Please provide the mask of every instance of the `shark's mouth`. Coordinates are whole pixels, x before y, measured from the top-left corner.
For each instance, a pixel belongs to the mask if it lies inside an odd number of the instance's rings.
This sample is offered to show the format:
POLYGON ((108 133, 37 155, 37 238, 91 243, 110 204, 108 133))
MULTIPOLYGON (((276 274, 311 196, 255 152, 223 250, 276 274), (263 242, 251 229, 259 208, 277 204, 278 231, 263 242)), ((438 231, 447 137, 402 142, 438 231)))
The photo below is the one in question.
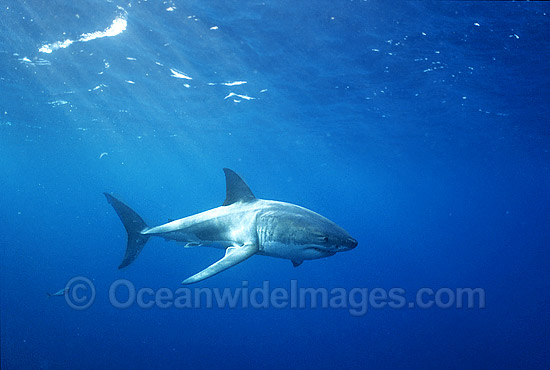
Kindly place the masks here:
POLYGON ((324 248, 318 247, 310 247, 306 249, 311 249, 323 254, 326 254, 328 256, 333 255, 337 252, 336 251, 330 250, 324 248))

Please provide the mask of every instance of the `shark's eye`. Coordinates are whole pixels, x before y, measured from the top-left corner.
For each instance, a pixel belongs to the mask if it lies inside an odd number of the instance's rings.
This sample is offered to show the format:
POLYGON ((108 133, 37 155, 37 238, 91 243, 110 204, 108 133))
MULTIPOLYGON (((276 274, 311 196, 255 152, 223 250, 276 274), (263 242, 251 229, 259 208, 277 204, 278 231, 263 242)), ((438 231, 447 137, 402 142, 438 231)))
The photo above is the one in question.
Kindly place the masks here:
POLYGON ((328 242, 329 241, 329 237, 327 236, 326 236, 322 239, 326 242, 328 242))

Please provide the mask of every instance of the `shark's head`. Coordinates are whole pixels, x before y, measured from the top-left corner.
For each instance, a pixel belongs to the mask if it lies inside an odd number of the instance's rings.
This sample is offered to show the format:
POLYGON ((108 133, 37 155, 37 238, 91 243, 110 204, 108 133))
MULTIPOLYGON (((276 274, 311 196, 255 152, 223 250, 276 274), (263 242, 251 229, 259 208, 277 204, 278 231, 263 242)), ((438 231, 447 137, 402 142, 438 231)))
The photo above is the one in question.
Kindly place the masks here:
POLYGON ((293 205, 285 204, 281 209, 266 213, 265 216, 262 229, 266 231, 263 242, 272 243, 275 245, 287 245, 292 247, 296 259, 316 259, 331 256, 338 252, 348 251, 356 247, 358 243, 348 232, 333 222, 322 216, 309 210, 293 205))
POLYGON ((339 252, 348 251, 356 247, 358 243, 348 232, 333 222, 319 215, 315 215, 319 217, 312 217, 306 220, 301 220, 296 225, 294 232, 294 244, 310 252, 318 254, 322 257, 329 256, 339 252))

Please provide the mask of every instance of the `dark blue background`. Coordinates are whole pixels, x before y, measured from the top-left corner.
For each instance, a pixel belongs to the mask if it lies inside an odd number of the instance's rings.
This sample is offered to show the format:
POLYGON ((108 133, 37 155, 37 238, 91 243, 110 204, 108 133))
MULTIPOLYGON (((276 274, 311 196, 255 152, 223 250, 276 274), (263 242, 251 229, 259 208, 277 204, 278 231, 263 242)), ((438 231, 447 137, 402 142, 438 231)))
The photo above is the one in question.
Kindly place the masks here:
POLYGON ((122 12, 115 2, 7 1, 0 8, 1 332, 2 368, 86 369, 93 368, 286 368, 547 369, 550 365, 550 276, 548 265, 550 238, 550 104, 550 8, 546 3, 333 1, 300 2, 192 1, 118 3, 127 13, 128 28, 118 36, 77 43, 49 54, 37 52, 42 45, 105 29, 122 12), (180 281, 221 257, 219 250, 187 248, 153 239, 131 267, 118 271, 125 244, 125 231, 101 192, 115 191, 153 225, 221 205, 225 194, 222 167, 230 167, 242 175, 258 197, 288 201, 315 210, 346 228, 360 243, 355 250, 294 268, 288 261, 257 256, 201 284, 205 287, 239 287, 243 279, 258 287, 265 280, 285 288, 293 278, 303 287, 402 287, 411 295, 420 287, 480 287, 486 290, 486 309, 372 309, 363 317, 353 317, 346 310, 206 309, 198 310, 113 308, 106 297, 111 282, 127 277, 138 287, 178 289, 180 281), (95 304, 86 311, 71 310, 62 298, 46 299, 45 293, 60 290, 71 277, 81 275, 92 278, 98 291, 95 304), (256 98, 239 102, 224 98, 231 92, 256 98), (193 81, 170 77, 172 67, 192 77, 193 81), (236 87, 218 84, 241 80, 249 82, 236 87))

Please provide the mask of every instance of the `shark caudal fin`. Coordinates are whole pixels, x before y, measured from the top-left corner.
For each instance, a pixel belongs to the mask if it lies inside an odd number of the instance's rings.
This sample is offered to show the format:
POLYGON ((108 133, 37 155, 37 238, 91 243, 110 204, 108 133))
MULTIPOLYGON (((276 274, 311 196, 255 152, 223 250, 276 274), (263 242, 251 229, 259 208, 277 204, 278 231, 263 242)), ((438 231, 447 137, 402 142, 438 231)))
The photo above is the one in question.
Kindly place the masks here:
POLYGON ((128 206, 108 193, 104 193, 107 200, 112 206, 118 215, 126 230, 128 235, 128 239, 126 251, 123 260, 118 268, 121 269, 131 264, 137 257, 145 245, 149 237, 148 235, 144 235, 141 233, 149 228, 140 216, 128 206))

